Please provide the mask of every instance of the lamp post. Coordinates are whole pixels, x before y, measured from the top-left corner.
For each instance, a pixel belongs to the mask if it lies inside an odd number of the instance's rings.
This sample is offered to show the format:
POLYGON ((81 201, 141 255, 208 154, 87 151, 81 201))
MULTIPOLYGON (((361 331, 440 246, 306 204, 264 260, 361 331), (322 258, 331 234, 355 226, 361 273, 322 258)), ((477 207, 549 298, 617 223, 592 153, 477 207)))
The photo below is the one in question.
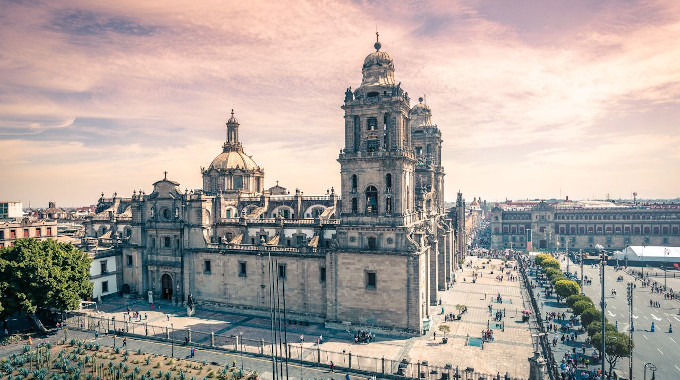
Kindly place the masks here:
POLYGON ((667 287, 667 277, 666 266, 667 258, 669 255, 669 248, 664 248, 664 264, 663 262, 664 268, 664 291, 666 291, 667 287))
POLYGON ((116 346, 116 335, 115 320, 115 316, 112 316, 113 332, 113 347, 115 350, 116 346))
POLYGON ((652 380, 655 380, 655 373, 657 369, 653 363, 649 362, 644 364, 644 369, 643 376, 644 380, 646 380, 646 371, 648 367, 652 372, 652 380))
POLYGON ((170 335, 171 341, 171 358, 174 358, 174 341, 173 337, 174 333, 174 324, 171 324, 171 337, 170 335))
POLYGON ((595 248, 600 252, 601 258, 601 323, 601 361, 602 359, 601 368, 601 372, 604 377, 605 369, 605 273, 606 257, 605 252, 603 246, 598 244, 595 248))
POLYGON ((243 332, 240 332, 239 335, 240 350, 241 358, 241 369, 243 372, 243 332))
POLYGON ((584 281, 583 283, 584 278, 583 269, 584 262, 583 249, 581 249, 580 252, 580 256, 581 260, 580 264, 581 268, 581 294, 584 295, 584 290, 583 292, 584 285, 584 281))

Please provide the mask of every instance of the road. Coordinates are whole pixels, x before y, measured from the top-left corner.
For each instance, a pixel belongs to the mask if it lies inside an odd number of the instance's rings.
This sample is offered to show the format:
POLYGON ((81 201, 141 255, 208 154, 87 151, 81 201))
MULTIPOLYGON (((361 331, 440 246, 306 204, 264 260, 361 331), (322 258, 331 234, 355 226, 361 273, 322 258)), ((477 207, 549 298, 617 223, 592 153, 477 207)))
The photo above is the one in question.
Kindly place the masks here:
MULTIPOLYGON (((606 305, 605 312, 608 319, 611 323, 617 323, 619 331, 626 333, 629 329, 629 307, 626 300, 626 284, 633 281, 637 286, 634 291, 633 313, 634 327, 633 339, 635 345, 633 359, 633 375, 635 379, 643 379, 644 363, 653 363, 657 368, 656 379, 680 379, 680 333, 675 329, 680 328, 680 317, 679 313, 680 303, 676 300, 664 300, 663 294, 652 294, 650 288, 643 288, 640 281, 622 271, 616 271, 614 267, 607 266, 605 272, 605 299, 606 305), (657 308, 650 306, 650 300, 660 302, 661 307, 657 308), (621 282, 617 282, 617 277, 621 275, 625 278, 621 282), (650 332, 652 321, 655 325, 655 332, 650 332), (668 333, 670 324, 673 326, 673 333, 668 333), (616 290, 617 295, 611 295, 612 289, 616 290)), ((599 266, 584 265, 584 275, 593 280, 592 284, 584 286, 584 293, 592 299, 597 306, 600 302, 601 288, 599 266)), ((628 374, 628 359, 621 359, 617 365, 622 373, 628 374)), ((570 262, 570 272, 577 271, 580 277, 580 266, 570 262)), ((562 269, 566 271, 566 259, 562 264, 562 269)), ((651 380, 651 371, 647 370, 647 378, 651 380)), ((663 283, 663 278, 658 282, 663 283)))

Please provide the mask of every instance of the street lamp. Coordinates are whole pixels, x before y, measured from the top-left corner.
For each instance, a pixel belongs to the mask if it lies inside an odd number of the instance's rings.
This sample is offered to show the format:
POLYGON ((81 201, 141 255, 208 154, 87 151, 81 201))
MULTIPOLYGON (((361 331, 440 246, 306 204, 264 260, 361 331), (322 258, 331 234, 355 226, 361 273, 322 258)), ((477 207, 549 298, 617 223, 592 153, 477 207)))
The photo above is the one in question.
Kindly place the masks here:
POLYGON ((667 287, 666 288, 667 282, 667 275, 666 268, 667 256, 669 256, 670 250, 669 252, 669 248, 664 248, 664 264, 663 262, 664 268, 664 292, 666 291, 667 287))
POLYGON ((240 350, 241 358, 241 369, 243 372, 243 332, 240 332, 239 335, 240 350))
POLYGON ((601 366, 601 371, 604 377, 605 369, 605 275, 606 255, 603 246, 597 244, 595 247, 598 252, 599 250, 601 257, 601 318, 601 357, 602 361, 601 366))
POLYGON ((644 380, 646 380, 646 371, 648 367, 649 367, 652 372, 652 376, 651 380, 655 380, 655 373, 657 369, 653 363, 649 362, 644 364, 644 369, 643 376, 644 380))
POLYGON ((174 333, 174 324, 171 324, 171 337, 170 335, 171 341, 171 358, 174 358, 174 341, 173 337, 174 333))

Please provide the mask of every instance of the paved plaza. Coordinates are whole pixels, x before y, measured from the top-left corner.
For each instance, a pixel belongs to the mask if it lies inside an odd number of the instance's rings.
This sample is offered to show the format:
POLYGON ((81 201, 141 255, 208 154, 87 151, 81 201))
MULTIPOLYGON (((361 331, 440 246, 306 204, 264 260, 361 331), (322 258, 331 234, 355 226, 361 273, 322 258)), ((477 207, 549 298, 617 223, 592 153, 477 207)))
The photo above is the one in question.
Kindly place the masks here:
MULTIPOLYGON (((432 327, 424 336, 410 337, 379 331, 371 331, 377 335, 375 341, 368 344, 358 344, 353 341, 357 327, 347 326, 347 330, 330 329, 318 324, 301 325, 297 323, 287 325, 287 339, 291 346, 292 357, 325 363, 332 361, 339 366, 347 367, 351 352, 354 368, 381 370, 381 357, 396 362, 408 357, 412 363, 427 361, 430 367, 443 367, 448 363, 463 370, 469 367, 480 373, 495 374, 508 372, 512 377, 527 378, 529 371, 528 359, 533 353, 529 323, 522 322, 521 311, 529 305, 523 301, 519 281, 508 281, 509 275, 518 276, 517 272, 511 269, 501 269, 502 261, 498 259, 482 259, 470 256, 466 258, 466 264, 463 270, 456 272, 457 281, 448 291, 440 292, 441 306, 432 308, 432 327), (468 345, 468 338, 481 338, 488 325, 493 330, 494 340, 483 344, 483 347, 468 345), (467 309, 459 321, 445 321, 445 314, 460 314, 455 305, 464 305, 467 309), (448 342, 443 344, 444 333, 438 327, 443 324, 449 325, 450 331, 446 335, 448 342), (505 315, 499 322, 494 322, 494 315, 498 310, 505 315), (317 351, 317 339, 323 335, 323 342, 317 351), (503 302, 496 302, 499 294, 503 302), (478 274, 473 284, 473 273, 478 274), (496 278, 504 275, 503 282, 496 278), (316 357, 318 351, 321 358, 316 357)), ((127 327, 139 334, 144 334, 144 323, 149 324, 149 335, 162 335, 166 326, 176 330, 191 328, 193 342, 209 344, 209 334, 213 331, 216 337, 242 336, 247 345, 243 350, 257 352, 260 348, 259 341, 271 341, 270 322, 269 318, 230 312, 205 310, 198 305, 195 316, 187 317, 186 309, 167 303, 155 303, 153 310, 149 303, 139 299, 115 298, 102 303, 93 314, 108 320, 115 317, 119 329, 128 308, 148 317, 141 322, 127 327)), ((215 337, 215 344, 229 346, 219 340, 215 337)))

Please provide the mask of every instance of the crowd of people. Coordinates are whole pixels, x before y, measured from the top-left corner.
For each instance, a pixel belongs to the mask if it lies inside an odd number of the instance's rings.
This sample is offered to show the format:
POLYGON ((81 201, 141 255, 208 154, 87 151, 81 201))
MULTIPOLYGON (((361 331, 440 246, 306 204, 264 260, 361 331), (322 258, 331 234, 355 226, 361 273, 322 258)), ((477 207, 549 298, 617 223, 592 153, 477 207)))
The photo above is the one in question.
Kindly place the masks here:
POLYGON ((375 335, 370 332, 362 330, 358 330, 354 337, 354 339, 355 343, 359 343, 366 344, 371 342, 375 339, 375 335))

